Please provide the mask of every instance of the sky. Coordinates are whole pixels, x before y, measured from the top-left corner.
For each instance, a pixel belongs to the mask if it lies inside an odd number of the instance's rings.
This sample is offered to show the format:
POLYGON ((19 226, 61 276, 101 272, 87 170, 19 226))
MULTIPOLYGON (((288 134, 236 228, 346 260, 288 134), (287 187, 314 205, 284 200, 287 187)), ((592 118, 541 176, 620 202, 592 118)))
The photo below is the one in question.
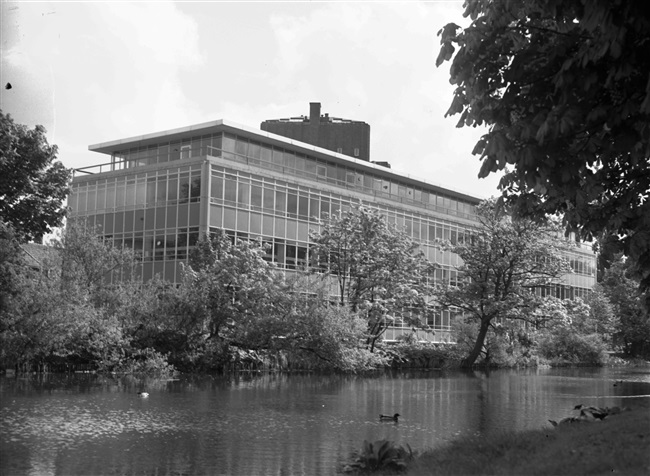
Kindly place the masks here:
POLYGON ((67 167, 77 168, 107 162, 108 156, 88 151, 89 145, 222 119, 258 129, 263 120, 309 115, 309 102, 321 102, 321 114, 367 122, 371 128, 370 160, 390 162, 393 170, 481 198, 497 195, 498 175, 479 180, 480 159, 470 153, 485 129, 456 127, 458 116, 444 117, 452 99, 453 87, 449 82, 449 62, 438 68, 434 65, 440 47, 438 32, 449 21, 466 26, 470 21, 462 17, 462 1, 396 2, 362 1, 190 1, 186 2, 122 1, 13 2, 0 1, 0 85, 0 109, 20 124, 45 126, 49 143, 58 145, 58 158, 67 167))

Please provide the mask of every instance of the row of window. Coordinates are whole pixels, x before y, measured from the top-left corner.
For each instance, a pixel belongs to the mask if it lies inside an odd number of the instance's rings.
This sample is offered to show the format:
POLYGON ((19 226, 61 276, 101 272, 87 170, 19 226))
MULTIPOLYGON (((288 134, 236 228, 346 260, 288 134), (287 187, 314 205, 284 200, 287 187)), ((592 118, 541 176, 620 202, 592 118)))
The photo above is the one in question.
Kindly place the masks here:
POLYGON ((115 153, 113 157, 113 162, 125 164, 126 168, 137 167, 195 157, 212 156, 256 166, 274 169, 284 173, 310 178, 317 181, 330 183, 347 188, 358 189, 367 193, 380 194, 397 201, 413 202, 462 216, 472 216, 475 212, 475 203, 457 199, 447 195, 407 184, 396 179, 388 179, 372 173, 311 157, 281 148, 264 144, 233 135, 217 133, 178 141, 164 142, 144 147, 133 148, 115 153))
MULTIPOLYGON (((133 178, 120 177, 81 183, 75 186, 69 198, 69 205, 73 213, 79 215, 106 210, 104 222, 100 224, 106 234, 199 225, 199 202, 201 183, 200 170, 182 171, 175 169, 164 173, 141 174, 133 178)), ((297 232, 288 225, 286 236, 283 227, 279 227, 281 238, 307 240, 308 226, 301 221, 311 222, 311 227, 316 228, 319 219, 349 210, 353 203, 352 199, 306 187, 293 187, 287 182, 221 168, 213 166, 211 181, 212 212, 209 221, 209 225, 258 234, 269 234, 270 223, 266 217, 267 225, 263 225, 261 214, 247 214, 246 210, 270 213, 276 216, 298 220, 297 232), (241 219, 233 218, 236 213, 241 219), (236 209, 222 205, 232 205, 236 209)), ((423 215, 407 213, 392 207, 378 206, 389 222, 402 229, 415 240, 423 242, 439 239, 450 240, 454 243, 468 238, 470 231, 446 222, 432 219, 423 215)))
POLYGON ((183 261, 187 259, 189 250, 196 245, 199 237, 199 231, 198 227, 189 227, 187 228, 172 230, 159 230, 155 232, 140 232, 113 234, 104 234, 104 240, 111 242, 114 246, 128 248, 134 250, 137 258, 141 261, 147 261, 176 260, 183 261))
MULTIPOLYGON (((212 167, 211 188, 211 198, 213 205, 228 205, 237 208, 237 213, 242 213, 247 210, 270 213, 276 215, 300 220, 311 221, 315 225, 327 215, 335 215, 349 210, 359 203, 354 199, 305 187, 295 188, 283 181, 267 179, 254 175, 218 167, 212 167)), ((415 240, 422 242, 433 241, 437 239, 448 240, 455 244, 469 239, 471 230, 424 215, 410 213, 393 207, 374 204, 386 218, 387 222, 396 226, 415 240)), ((222 226, 229 229, 233 223, 228 221, 222 226)), ((210 223, 217 227, 220 218, 210 223)), ((248 229, 234 228, 244 232, 248 229)), ((219 212, 215 206, 210 209, 219 212)))
POLYGON ((68 205, 73 211, 78 213, 125 208, 125 209, 144 206, 153 206, 157 204, 180 202, 178 203, 198 202, 201 191, 201 170, 185 171, 177 169, 172 169, 163 174, 151 173, 128 177, 123 176, 74 184, 72 191, 68 199, 68 205))
MULTIPOLYGON (((200 223, 200 203, 195 203, 163 206, 154 208, 130 210, 92 215, 87 215, 90 225, 100 230, 102 234, 107 235, 165 229, 168 228, 181 230, 187 227, 198 227, 200 223)), ((83 216, 74 212, 71 216, 83 216)))
POLYGON ((585 288, 568 286, 560 284, 536 288, 536 293, 543 297, 552 296, 562 299, 573 299, 580 298, 584 300, 588 297, 591 292, 591 288, 585 288))
MULTIPOLYGON (((242 238, 266 236, 308 243, 310 230, 318 231, 318 226, 309 225, 305 222, 285 219, 286 218, 213 205, 210 209, 210 226, 215 229, 223 229, 237 234, 238 238, 242 238)), ((442 251, 432 244, 421 244, 420 248, 429 261, 443 265, 457 266, 461 263, 457 255, 449 251, 442 251)), ((449 225, 440 225, 444 237, 451 232, 449 225)))
POLYGON ((580 274, 591 276, 595 276, 595 264, 593 259, 588 259, 581 257, 573 256, 569 255, 570 263, 571 267, 575 273, 580 274))

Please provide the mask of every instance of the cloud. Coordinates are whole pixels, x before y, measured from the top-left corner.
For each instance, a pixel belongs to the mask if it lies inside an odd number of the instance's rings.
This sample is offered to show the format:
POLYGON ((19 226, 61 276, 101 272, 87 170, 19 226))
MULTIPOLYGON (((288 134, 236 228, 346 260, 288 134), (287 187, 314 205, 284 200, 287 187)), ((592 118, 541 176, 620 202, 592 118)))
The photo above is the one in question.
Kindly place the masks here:
POLYGON ((314 6, 307 14, 277 13, 270 20, 279 47, 275 62, 277 89, 292 98, 297 93, 323 103, 323 110, 334 116, 367 121, 371 126, 371 160, 390 162, 395 170, 423 177, 430 181, 486 196, 495 193, 496 180, 477 182, 480 161, 470 154, 482 131, 476 129, 456 129, 457 117, 444 118, 453 94, 447 65, 436 69, 435 62, 439 46, 437 33, 444 24, 453 21, 459 24, 468 22, 462 18, 460 4, 431 4, 410 2, 373 4, 357 3, 331 3, 314 6))
POLYGON ((174 69, 201 66, 204 62, 204 56, 199 47, 199 34, 197 25, 194 19, 183 13, 173 2, 135 3, 116 3, 108 2, 101 5, 103 16, 112 27, 115 36, 127 44, 130 51, 137 53, 139 59, 148 64, 155 63, 174 69))
POLYGON ((453 89, 449 84, 448 66, 435 68, 439 40, 436 33, 447 21, 462 23, 460 4, 407 2, 393 3, 336 2, 243 4, 224 2, 189 3, 147 2, 105 2, 13 3, 18 8, 3 16, 2 74, 15 88, 2 92, 2 108, 24 124, 44 124, 62 145, 59 156, 71 167, 102 160, 93 154, 80 152, 86 145, 223 118, 256 128, 262 120, 309 114, 308 102, 321 101, 323 114, 364 121, 370 123, 373 160, 392 162, 394 169, 450 184, 461 176, 474 178, 481 164, 470 154, 479 131, 455 129, 456 118, 444 119, 453 89))

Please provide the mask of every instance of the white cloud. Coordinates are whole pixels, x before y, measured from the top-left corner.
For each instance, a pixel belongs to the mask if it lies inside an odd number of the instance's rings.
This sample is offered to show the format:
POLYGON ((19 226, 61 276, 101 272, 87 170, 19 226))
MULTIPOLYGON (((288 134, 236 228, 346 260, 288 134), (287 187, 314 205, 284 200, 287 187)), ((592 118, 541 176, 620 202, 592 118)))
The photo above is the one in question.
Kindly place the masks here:
POLYGON ((54 128, 64 162, 75 167, 102 158, 83 151, 89 144, 223 118, 255 128, 265 119, 297 116, 309 113, 309 102, 321 101, 324 114, 369 122, 371 126, 371 148, 373 159, 390 161, 396 169, 437 182, 472 190, 485 196, 475 178, 481 163, 470 154, 479 131, 455 129, 457 118, 444 118, 453 90, 448 81, 448 66, 434 67, 439 43, 437 32, 447 21, 462 23, 460 3, 366 3, 362 2, 241 4, 216 2, 212 3, 111 2, 65 3, 18 3, 10 18, 18 27, 3 25, 2 75, 19 78, 11 96, 2 91, 2 108, 25 124, 43 123, 51 132, 54 128), (3 35, 16 29, 15 37, 5 47, 3 35))
POLYGON ((271 21, 278 45, 276 60, 278 89, 291 88, 323 103, 323 111, 336 116, 367 121, 371 126, 371 152, 373 160, 392 162, 394 169, 423 177, 428 180, 486 196, 495 193, 496 180, 478 182, 476 178, 481 163, 470 153, 481 131, 455 129, 457 117, 443 118, 452 98, 453 88, 449 83, 448 65, 436 69, 435 62, 439 45, 438 30, 449 21, 462 23, 460 5, 435 4, 397 3, 379 4, 330 3, 316 6, 306 15, 276 14, 271 21))
POLYGON ((109 2, 101 5, 105 15, 113 28, 115 35, 127 43, 130 50, 138 53, 138 59, 143 60, 147 63, 159 63, 176 69, 180 67, 184 68, 203 65, 204 59, 199 47, 199 35, 196 21, 180 11, 173 2, 135 3, 113 3, 109 2))

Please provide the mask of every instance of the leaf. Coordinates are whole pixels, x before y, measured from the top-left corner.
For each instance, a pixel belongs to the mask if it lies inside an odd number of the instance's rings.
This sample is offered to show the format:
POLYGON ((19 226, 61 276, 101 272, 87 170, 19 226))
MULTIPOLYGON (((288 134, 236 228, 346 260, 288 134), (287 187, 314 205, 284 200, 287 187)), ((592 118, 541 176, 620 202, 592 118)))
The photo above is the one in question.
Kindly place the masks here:
POLYGON ((483 162, 478 175, 479 178, 483 178, 487 177, 490 173, 495 172, 498 170, 495 158, 492 156, 486 156, 483 158, 483 162))

